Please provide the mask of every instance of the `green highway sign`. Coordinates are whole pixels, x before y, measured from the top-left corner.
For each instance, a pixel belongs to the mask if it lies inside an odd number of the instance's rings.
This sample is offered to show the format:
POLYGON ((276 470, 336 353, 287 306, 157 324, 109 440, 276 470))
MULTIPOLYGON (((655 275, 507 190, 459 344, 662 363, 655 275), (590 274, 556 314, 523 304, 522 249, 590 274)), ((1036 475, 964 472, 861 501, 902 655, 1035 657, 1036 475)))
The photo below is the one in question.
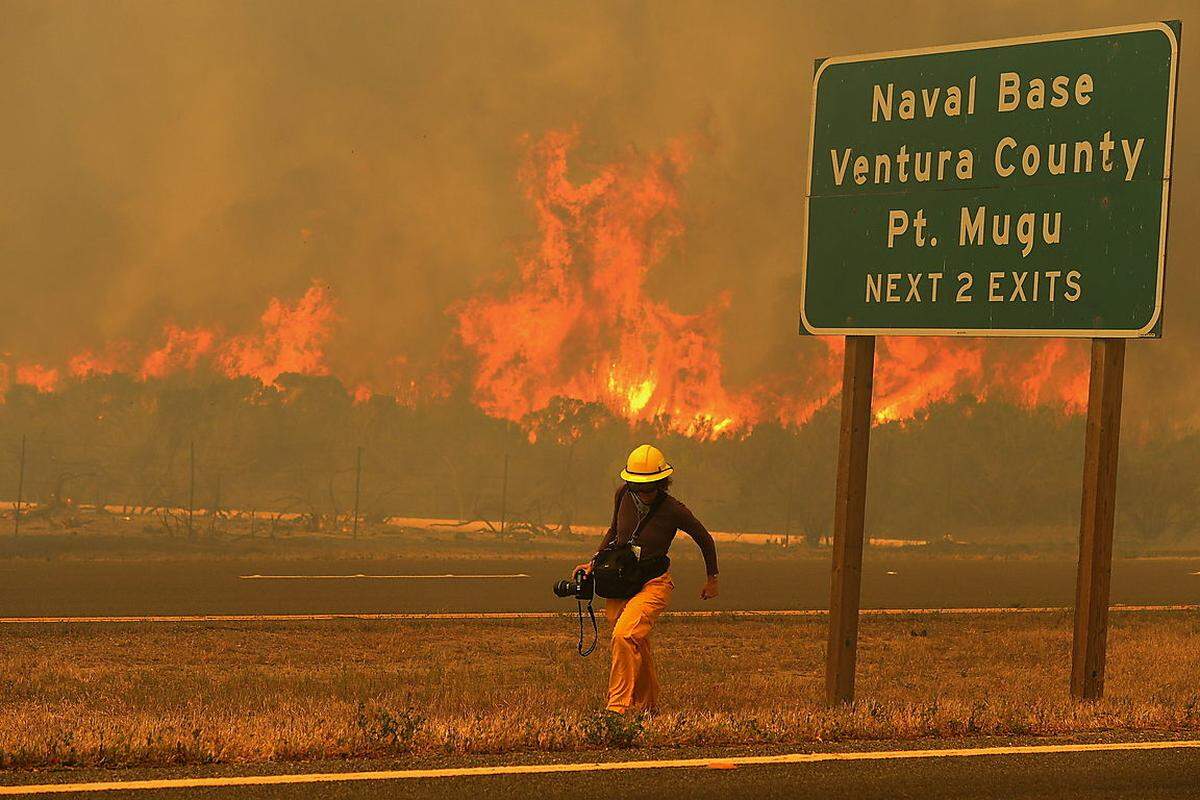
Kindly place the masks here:
POLYGON ((1168 22, 832 59, 819 62, 814 79, 801 306, 801 329, 811 334, 1132 337, 1161 335, 1167 217, 1180 24, 1168 22))

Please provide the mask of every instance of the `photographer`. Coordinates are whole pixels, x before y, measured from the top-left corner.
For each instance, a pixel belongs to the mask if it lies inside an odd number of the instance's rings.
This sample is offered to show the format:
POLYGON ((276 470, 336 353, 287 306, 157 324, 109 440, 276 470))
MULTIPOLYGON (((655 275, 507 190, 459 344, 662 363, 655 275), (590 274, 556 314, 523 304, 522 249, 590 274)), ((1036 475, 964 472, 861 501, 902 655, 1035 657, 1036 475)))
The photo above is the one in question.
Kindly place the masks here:
MULTIPOLYGON (((596 557, 576 569, 596 577, 596 593, 606 597, 605 614, 614 625, 612 636, 612 659, 607 704, 608 711, 624 714, 627 710, 655 711, 659 692, 649 639, 655 621, 670 601, 674 585, 668 570, 670 563, 667 553, 677 531, 681 530, 691 536, 703 553, 707 576, 700 598, 707 600, 718 596, 718 572, 715 546, 712 536, 683 503, 668 494, 673 469, 658 448, 642 444, 629 455, 626 467, 619 475, 625 482, 614 498, 613 520, 602 541, 596 557), (631 550, 636 562, 633 577, 622 576, 629 589, 606 589, 605 578, 615 554, 624 554, 631 550)), ((610 587, 617 582, 609 578, 610 587)))

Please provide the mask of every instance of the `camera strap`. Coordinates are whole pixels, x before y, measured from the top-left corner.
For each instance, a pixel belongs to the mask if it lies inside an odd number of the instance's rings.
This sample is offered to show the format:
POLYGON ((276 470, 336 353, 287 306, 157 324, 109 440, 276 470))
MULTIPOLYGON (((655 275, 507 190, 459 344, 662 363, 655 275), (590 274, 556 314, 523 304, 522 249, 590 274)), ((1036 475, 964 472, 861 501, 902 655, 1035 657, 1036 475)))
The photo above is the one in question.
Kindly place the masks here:
MULTIPOLYGON (((625 545, 636 546, 639 534, 665 500, 666 493, 660 490, 655 498, 649 505, 645 514, 641 515, 635 527, 625 545)), ((621 502, 628 491, 628 484, 620 488, 615 500, 611 528, 614 533, 614 541, 610 547, 621 546, 617 532, 619 511, 621 502)))
POLYGON ((632 546, 638 546, 638 537, 650 519, 662 504, 665 499, 665 493, 660 490, 655 498, 649 505, 645 514, 639 520, 634 530, 631 534, 628 544, 632 546))
POLYGON ((584 605, 582 601, 577 599, 577 603, 579 627, 579 635, 577 649, 580 656, 585 657, 591 654, 595 649, 598 643, 598 626, 593 606, 592 600, 587 600, 587 611, 590 618, 593 629, 593 642, 584 650, 584 640, 585 632, 583 610, 584 605))

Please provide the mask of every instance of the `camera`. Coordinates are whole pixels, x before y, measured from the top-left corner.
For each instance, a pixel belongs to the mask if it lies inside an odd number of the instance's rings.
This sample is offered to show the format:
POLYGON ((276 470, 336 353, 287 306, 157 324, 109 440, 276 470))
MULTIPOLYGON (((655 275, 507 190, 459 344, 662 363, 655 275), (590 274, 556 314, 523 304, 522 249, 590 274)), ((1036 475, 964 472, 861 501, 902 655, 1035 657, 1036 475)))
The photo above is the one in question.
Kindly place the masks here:
POLYGON ((554 585, 553 590, 555 595, 562 598, 573 597, 579 600, 591 600, 594 596, 594 577, 581 568, 575 572, 572 580, 560 580, 554 585))

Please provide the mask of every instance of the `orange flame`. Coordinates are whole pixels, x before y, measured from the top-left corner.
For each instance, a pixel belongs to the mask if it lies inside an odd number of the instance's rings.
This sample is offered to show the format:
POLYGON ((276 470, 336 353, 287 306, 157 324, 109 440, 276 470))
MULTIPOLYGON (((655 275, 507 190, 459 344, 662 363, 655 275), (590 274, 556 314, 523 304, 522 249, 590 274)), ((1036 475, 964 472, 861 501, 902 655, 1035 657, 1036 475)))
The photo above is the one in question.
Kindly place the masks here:
POLYGON ((225 338, 218 329, 201 326, 186 328, 170 322, 163 326, 161 344, 139 356, 132 355, 133 347, 125 342, 110 344, 100 355, 89 348, 68 359, 68 371, 77 378, 132 371, 135 363, 138 376, 143 380, 162 378, 175 373, 193 371, 203 364, 211 364, 229 377, 253 376, 266 385, 274 384, 281 373, 290 372, 314 375, 329 374, 325 360, 324 347, 338 318, 327 286, 315 282, 294 305, 273 297, 260 318, 260 330, 225 338))
POLYGON ((1028 407, 1041 405, 1058 407, 1067 413, 1079 413, 1086 409, 1089 367, 1084 343, 1055 340, 1009 344, 1004 349, 984 339, 957 340, 891 337, 879 340, 881 355, 876 368, 874 413, 877 423, 905 419, 932 403, 969 394, 982 401, 994 396, 1028 407))
POLYGON ((1069 343, 1064 340, 1052 340, 1045 343, 1030 357, 1021 361, 1017 374, 1019 396, 1024 405, 1031 406, 1056 403, 1062 405, 1069 413, 1080 413, 1086 410, 1088 396, 1090 367, 1086 347, 1081 343, 1069 343))
POLYGON ((186 329, 168 322, 163 331, 166 340, 163 345, 147 354, 142 360, 139 376, 144 380, 152 378, 162 378, 173 372, 194 370, 200 362, 201 358, 212 352, 216 338, 215 332, 204 328, 186 329))
MULTIPOLYGON (((537 237, 517 259, 518 275, 510 288, 482 292, 450 307, 456 333, 434 368, 413 366, 406 355, 377 359, 394 373, 389 392, 403 404, 445 400, 462 390, 487 414, 520 422, 532 441, 544 436, 565 443, 602 424, 607 412, 633 422, 653 422, 675 432, 702 438, 747 432, 765 418, 787 426, 802 425, 839 396, 843 340, 831 338, 797 341, 791 365, 746 387, 730 387, 722 360, 722 320, 731 298, 723 293, 702 313, 684 314, 646 292, 648 276, 676 252, 684 232, 679 193, 692 158, 684 141, 674 141, 649 156, 631 152, 608 163, 586 165, 589 178, 573 182, 578 166, 569 163, 580 134, 573 130, 526 139, 527 155, 517 177, 536 221, 537 237)), ((984 339, 879 338, 873 413, 877 424, 910 419, 928 405, 966 395, 1080 412, 1087 406, 1088 362, 1084 343, 1057 340, 996 343, 984 339)), ((339 317, 328 286, 315 281, 295 303, 271 298, 255 330, 228 336, 215 327, 165 325, 159 346, 140 350, 127 343, 111 343, 100 351, 86 350, 69 359, 65 372, 77 379, 120 372, 136 373, 143 381, 206 367, 230 377, 250 376, 270 386, 285 372, 330 375, 325 350, 339 317)), ((10 380, 52 392, 60 383, 60 370, 38 364, 0 364, 0 398, 10 380)), ((348 381, 355 403, 366 403, 378 390, 368 383, 348 381)))
POLYGON ((45 393, 54 391, 57 387, 59 380, 59 370, 55 368, 49 368, 39 364, 21 364, 16 367, 16 383, 33 387, 39 392, 45 393))
MULTIPOLYGON (((724 294, 703 314, 683 315, 645 293, 646 276, 669 255, 684 231, 679 212, 679 182, 691 161, 682 142, 673 142, 661 152, 592 167, 590 180, 573 184, 568 178, 568 158, 579 136, 573 132, 552 132, 532 144, 519 177, 538 224, 539 238, 519 260, 519 282, 507 294, 481 294, 454 307, 460 340, 474 358, 473 398, 488 414, 524 422, 533 434, 548 423, 543 413, 556 397, 600 405, 631 421, 663 420, 675 431, 702 437, 746 430, 768 416, 784 424, 802 424, 839 394, 841 341, 826 339, 818 350, 803 346, 805 361, 790 373, 774 374, 748 390, 727 387, 720 352, 720 318, 730 299, 724 294)), ((1033 353, 1022 347, 1020 358, 983 340, 900 338, 881 339, 875 378, 875 416, 877 423, 906 419, 932 403, 968 394, 981 398, 999 394, 1028 405, 1055 403, 1074 413, 1086 404, 1087 367, 1065 341, 1037 342, 1033 353)))
POLYGON ((280 374, 287 372, 315 375, 328 375, 329 369, 325 362, 324 347, 331 334, 331 327, 337 318, 326 286, 315 282, 294 305, 290 306, 273 297, 261 317, 261 329, 258 333, 235 336, 222 345, 217 360, 223 372, 230 377, 251 376, 258 378, 264 385, 274 383, 280 374))
POLYGON ((577 140, 577 132, 552 132, 533 144, 519 178, 535 212, 540 238, 520 260, 520 283, 504 296, 479 295, 455 307, 459 339, 475 358, 473 398, 488 414, 515 420, 546 409, 557 396, 599 404, 630 420, 664 419, 676 431, 701 435, 716 434, 748 421, 755 413, 749 401, 725 389, 719 349, 719 316, 729 302, 723 295, 705 313, 685 315, 646 295, 644 287, 648 273, 662 262, 682 233, 677 184, 690 160, 681 142, 643 160, 635 158, 599 166, 590 180, 576 185, 567 177, 569 152, 577 140))
POLYGON ((127 371, 131 362, 129 353, 130 347, 127 343, 112 344, 102 353, 96 353, 89 348, 71 357, 68 361, 68 371, 73 377, 82 379, 96 375, 107 375, 127 371))
POLYGON ((876 367, 873 411, 876 421, 883 422, 907 418, 932 403, 952 398, 980 381, 983 374, 984 346, 980 340, 966 341, 955 340, 938 342, 910 337, 880 339, 881 356, 876 367))

